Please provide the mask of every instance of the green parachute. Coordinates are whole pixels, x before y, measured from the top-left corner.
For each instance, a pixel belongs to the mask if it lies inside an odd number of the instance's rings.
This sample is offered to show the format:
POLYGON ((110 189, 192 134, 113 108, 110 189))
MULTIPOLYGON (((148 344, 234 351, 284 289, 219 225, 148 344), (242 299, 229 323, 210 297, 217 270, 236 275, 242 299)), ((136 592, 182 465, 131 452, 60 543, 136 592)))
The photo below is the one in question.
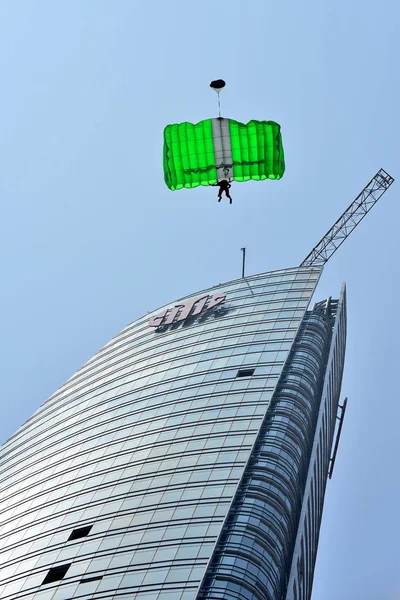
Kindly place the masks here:
POLYGON ((165 183, 170 190, 214 185, 222 181, 231 181, 244 182, 250 180, 281 179, 285 170, 284 154, 280 129, 280 125, 272 121, 260 121, 252 120, 245 124, 232 119, 218 118, 204 120, 196 124, 186 122, 178 124, 167 125, 164 131, 164 144, 163 155, 165 183))

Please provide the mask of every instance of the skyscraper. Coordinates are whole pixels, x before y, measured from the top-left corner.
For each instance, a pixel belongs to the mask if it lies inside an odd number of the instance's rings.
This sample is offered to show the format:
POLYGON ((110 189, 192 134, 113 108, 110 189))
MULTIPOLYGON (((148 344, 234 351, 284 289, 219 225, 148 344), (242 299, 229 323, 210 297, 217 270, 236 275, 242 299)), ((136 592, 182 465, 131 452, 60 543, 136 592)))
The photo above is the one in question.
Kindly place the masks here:
POLYGON ((345 289, 337 300, 325 300, 309 308, 322 268, 304 266, 238 279, 180 299, 130 324, 63 385, 0 449, 0 597, 5 600, 118 599, 152 600, 259 599, 309 599, 343 368, 346 324, 345 289))

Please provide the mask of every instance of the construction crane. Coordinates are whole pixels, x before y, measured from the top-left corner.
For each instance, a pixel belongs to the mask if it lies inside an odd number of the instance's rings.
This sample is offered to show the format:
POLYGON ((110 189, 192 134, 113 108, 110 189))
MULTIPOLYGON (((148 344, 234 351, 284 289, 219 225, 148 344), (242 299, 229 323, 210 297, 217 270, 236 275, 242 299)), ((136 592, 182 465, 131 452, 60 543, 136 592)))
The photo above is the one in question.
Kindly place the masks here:
POLYGON ((395 180, 385 171, 381 168, 376 174, 323 237, 303 261, 300 266, 323 266, 351 233, 376 203, 379 199, 392 184, 395 180))

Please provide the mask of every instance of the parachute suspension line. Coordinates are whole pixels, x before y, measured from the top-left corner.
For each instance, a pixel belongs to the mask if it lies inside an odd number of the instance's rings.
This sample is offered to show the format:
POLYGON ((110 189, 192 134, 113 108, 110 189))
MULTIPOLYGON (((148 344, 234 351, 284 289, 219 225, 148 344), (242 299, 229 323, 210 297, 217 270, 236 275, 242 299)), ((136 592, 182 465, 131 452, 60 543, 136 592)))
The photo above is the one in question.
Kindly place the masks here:
POLYGON ((218 97, 218 118, 221 118, 220 91, 224 88, 226 84, 224 80, 221 79, 215 80, 210 83, 210 87, 217 93, 218 97))

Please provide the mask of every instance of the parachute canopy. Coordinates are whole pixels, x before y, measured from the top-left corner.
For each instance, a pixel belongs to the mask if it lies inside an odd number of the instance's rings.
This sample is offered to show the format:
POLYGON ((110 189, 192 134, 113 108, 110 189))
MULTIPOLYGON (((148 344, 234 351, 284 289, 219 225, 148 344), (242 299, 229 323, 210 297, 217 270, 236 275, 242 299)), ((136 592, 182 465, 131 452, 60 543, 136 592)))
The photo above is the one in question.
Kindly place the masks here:
POLYGON ((243 182, 251 180, 279 179, 283 176, 285 168, 283 147, 279 124, 272 121, 251 121, 246 124, 233 120, 219 117, 202 121, 196 124, 189 123, 171 124, 164 129, 164 178, 169 189, 174 190, 212 185, 222 180, 243 182))

